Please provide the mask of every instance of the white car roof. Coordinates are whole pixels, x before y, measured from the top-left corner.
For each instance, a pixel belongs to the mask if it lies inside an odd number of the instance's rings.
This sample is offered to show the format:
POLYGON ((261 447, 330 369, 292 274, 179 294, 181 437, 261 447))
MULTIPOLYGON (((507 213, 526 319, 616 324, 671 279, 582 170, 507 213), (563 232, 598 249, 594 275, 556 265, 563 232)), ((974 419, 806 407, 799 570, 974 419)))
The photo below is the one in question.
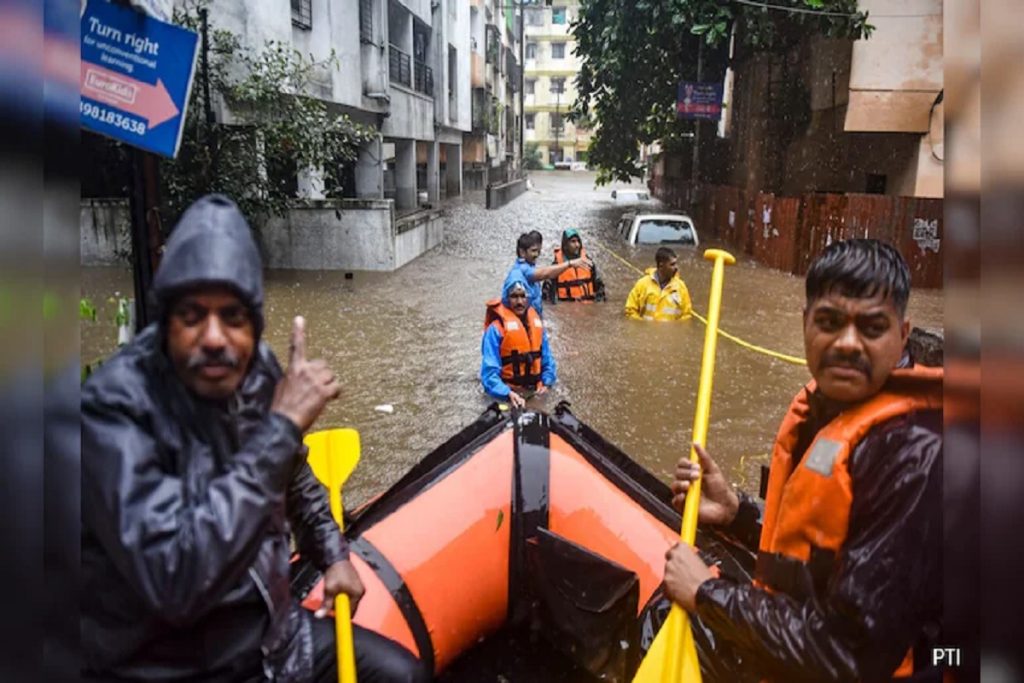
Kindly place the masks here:
POLYGON ((634 217, 642 220, 649 219, 676 221, 687 221, 693 223, 692 218, 686 215, 678 214, 635 214, 634 217))

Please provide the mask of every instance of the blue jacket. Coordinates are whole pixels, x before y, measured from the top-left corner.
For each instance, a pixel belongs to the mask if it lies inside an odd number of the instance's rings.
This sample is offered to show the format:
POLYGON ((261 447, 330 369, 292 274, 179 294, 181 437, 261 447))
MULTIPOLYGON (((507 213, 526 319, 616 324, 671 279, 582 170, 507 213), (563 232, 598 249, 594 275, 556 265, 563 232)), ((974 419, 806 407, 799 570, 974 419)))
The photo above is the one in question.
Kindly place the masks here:
MULTIPOLYGON (((480 379, 486 394, 498 399, 508 399, 511 388, 501 379, 501 354, 500 349, 504 337, 498 325, 487 325, 482 338, 481 347, 482 359, 480 373, 480 379)), ((556 364, 550 349, 548 334, 545 327, 543 331, 541 353, 541 378, 545 386, 552 387, 556 381, 556 364)), ((508 293, 514 283, 520 283, 529 290, 529 283, 519 270, 514 268, 509 274, 502 292, 502 304, 509 308, 508 293)))
POLYGON ((511 283, 513 276, 517 274, 521 275, 526 287, 528 295, 528 304, 543 318, 543 296, 541 283, 533 281, 534 275, 536 267, 522 258, 517 258, 507 276, 502 288, 503 295, 502 296, 504 302, 505 297, 504 293, 511 283))

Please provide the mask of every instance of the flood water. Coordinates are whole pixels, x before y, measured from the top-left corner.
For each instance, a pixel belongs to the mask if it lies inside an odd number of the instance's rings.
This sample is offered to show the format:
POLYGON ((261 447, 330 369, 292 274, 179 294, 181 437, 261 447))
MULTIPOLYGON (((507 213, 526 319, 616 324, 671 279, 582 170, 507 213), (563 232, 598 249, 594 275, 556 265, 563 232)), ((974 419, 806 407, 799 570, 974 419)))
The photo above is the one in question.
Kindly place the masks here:
MULTIPOLYGON (((324 357, 343 379, 344 393, 323 414, 317 427, 351 426, 361 431, 362 461, 346 488, 346 505, 358 505, 396 481, 416 461, 474 419, 490 402, 478 384, 484 303, 496 296, 515 255, 515 241, 519 233, 538 228, 546 237, 540 263, 548 263, 563 229, 577 226, 607 285, 608 303, 546 305, 544 312, 558 369, 558 382, 546 397, 530 406, 551 411, 560 400, 568 400, 575 414, 667 482, 676 460, 688 450, 705 327, 695 318, 687 322, 659 324, 626 320, 622 305, 641 268, 653 266, 654 247, 627 248, 615 235, 617 220, 629 208, 610 199, 611 186, 595 190, 591 173, 533 173, 535 188, 498 211, 485 211, 479 192, 449 207, 444 245, 392 273, 355 272, 350 280, 342 272, 270 271, 266 272, 266 338, 285 363, 292 316, 306 316, 309 357, 324 357), (382 403, 394 406, 392 415, 374 410, 382 403), (612 257, 609 248, 634 267, 612 257)), ((719 337, 708 445, 729 476, 749 490, 756 489, 758 465, 767 461, 770 444, 791 397, 809 377, 806 368, 756 353, 719 337)), ((720 327, 759 346, 802 357, 803 279, 757 265, 736 254, 739 262, 726 270, 720 327)), ((85 363, 111 353, 116 342, 111 295, 131 292, 131 274, 126 268, 82 269, 82 294, 100 305, 100 321, 82 323, 82 358, 85 363)), ((703 234, 700 251, 679 250, 679 268, 698 312, 706 314, 711 265, 700 256, 706 247, 719 246, 703 234)), ((913 291, 908 314, 915 325, 942 327, 941 291, 913 291)), ((654 201, 641 203, 644 211, 658 208, 654 201)))

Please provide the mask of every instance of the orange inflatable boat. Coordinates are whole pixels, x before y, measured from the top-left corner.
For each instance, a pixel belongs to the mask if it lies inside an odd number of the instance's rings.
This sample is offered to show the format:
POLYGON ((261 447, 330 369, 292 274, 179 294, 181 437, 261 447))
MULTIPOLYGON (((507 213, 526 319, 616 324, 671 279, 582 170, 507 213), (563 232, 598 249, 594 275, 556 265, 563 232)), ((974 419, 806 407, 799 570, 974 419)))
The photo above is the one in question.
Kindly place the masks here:
MULTIPOLYGON (((551 415, 529 411, 513 415, 493 406, 474 422, 425 457, 397 483, 346 521, 352 559, 367 589, 353 622, 401 643, 447 681, 496 680, 501 668, 512 666, 522 680, 629 680, 669 609, 661 588, 666 550, 677 541, 681 517, 670 505, 669 487, 576 418, 563 401, 551 415), (510 664, 506 656, 510 648, 518 648, 520 661, 510 664), (539 646, 547 654, 537 657, 529 653, 539 646)), ((702 558, 723 574, 749 580, 755 557, 727 538, 698 531, 697 545, 702 558)), ((698 628, 696 634, 705 680, 740 680, 720 652, 714 656, 711 635, 698 628)), ((293 586, 308 607, 319 604, 323 581, 313 568, 300 560, 295 566, 293 586)))

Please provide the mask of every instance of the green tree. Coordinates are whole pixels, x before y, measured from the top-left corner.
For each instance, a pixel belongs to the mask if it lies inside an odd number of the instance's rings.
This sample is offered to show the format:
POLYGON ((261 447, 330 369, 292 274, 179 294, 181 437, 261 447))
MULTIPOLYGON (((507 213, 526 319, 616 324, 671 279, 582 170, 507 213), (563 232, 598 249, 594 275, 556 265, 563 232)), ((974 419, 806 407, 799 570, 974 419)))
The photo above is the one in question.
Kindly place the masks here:
POLYGON ((539 145, 535 142, 526 142, 524 146, 524 166, 526 169, 535 170, 542 168, 542 155, 539 149, 539 145))
POLYGON ((661 140, 666 149, 674 149, 692 128, 692 123, 677 121, 675 110, 677 85, 680 80, 696 80, 696 56, 700 43, 704 43, 705 77, 716 68, 722 70, 730 32, 735 24, 737 41, 758 50, 783 50, 811 31, 832 37, 864 38, 871 34, 867 13, 857 11, 856 0, 770 0, 771 6, 788 7, 790 11, 717 0, 582 0, 580 12, 572 27, 577 44, 576 53, 582 61, 576 80, 578 95, 573 108, 573 117, 593 117, 597 123, 590 147, 589 161, 598 168, 598 184, 642 177, 643 170, 639 163, 639 145, 661 140))
MULTIPOLYGON (((320 62, 283 44, 269 41, 258 51, 242 45, 235 34, 222 30, 210 31, 209 75, 211 96, 228 104, 232 122, 207 124, 200 64, 194 81, 179 154, 175 160, 164 160, 161 167, 162 195, 167 217, 174 221, 192 201, 209 192, 221 192, 233 198, 250 220, 283 214, 295 194, 295 174, 299 168, 316 167, 326 169, 328 177, 336 177, 337 166, 355 161, 359 145, 372 138, 373 129, 352 122, 347 116, 331 112, 326 101, 308 95, 317 81, 330 82, 331 70, 341 68, 334 54, 320 62)), ((199 10, 205 2, 190 2, 176 12, 175 23, 199 31, 199 10)), ((339 188, 327 187, 328 197, 339 188)))

